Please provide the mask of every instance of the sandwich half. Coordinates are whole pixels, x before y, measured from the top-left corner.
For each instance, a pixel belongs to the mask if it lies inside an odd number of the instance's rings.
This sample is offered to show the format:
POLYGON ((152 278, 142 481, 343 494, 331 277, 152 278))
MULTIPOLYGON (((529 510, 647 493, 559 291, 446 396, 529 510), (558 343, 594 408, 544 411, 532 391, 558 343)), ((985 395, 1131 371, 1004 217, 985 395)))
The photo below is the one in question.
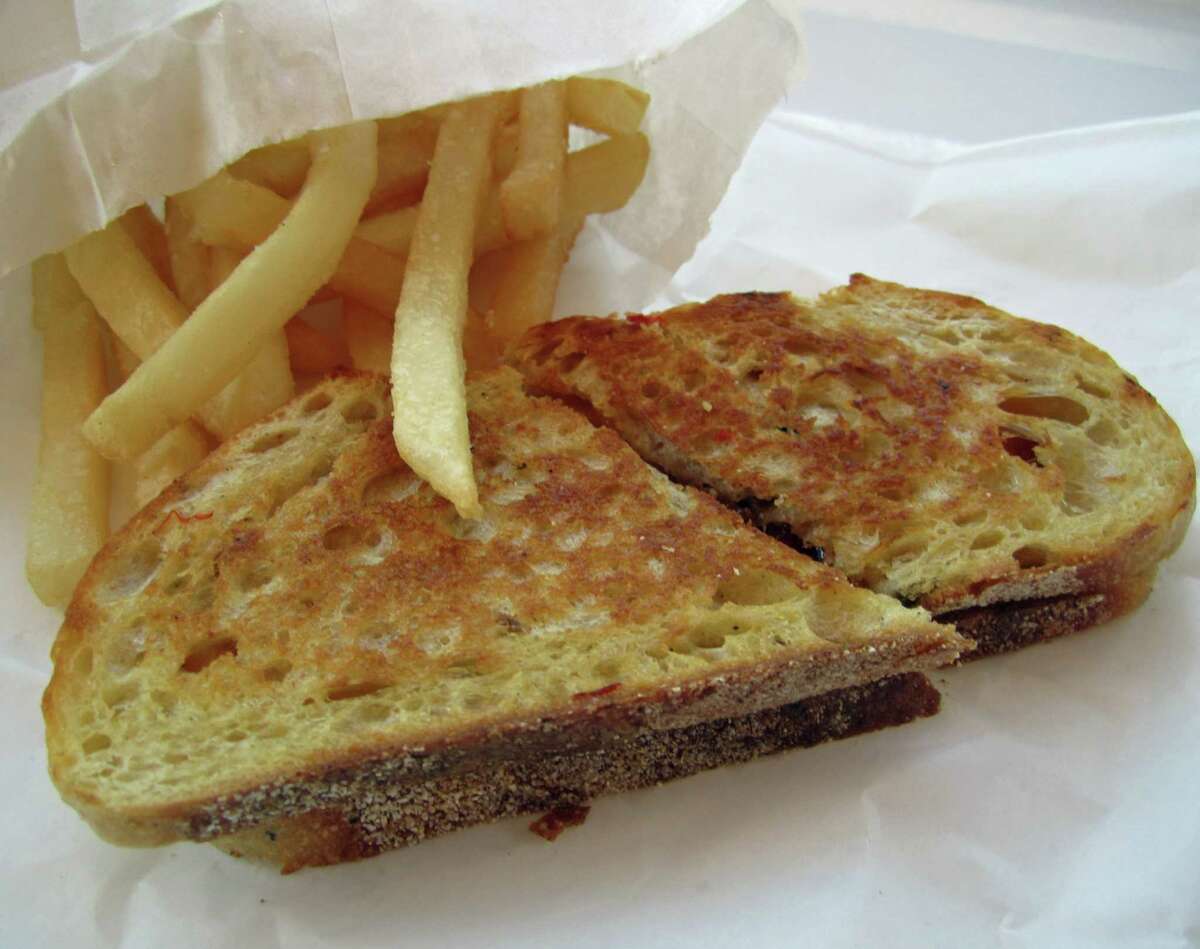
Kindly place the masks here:
POLYGON ((970 297, 910 288, 855 275, 848 284, 810 302, 782 293, 742 293, 626 320, 574 318, 534 328, 519 341, 510 357, 534 390, 569 399, 596 420, 612 426, 642 457, 678 481, 707 490, 762 529, 845 573, 854 583, 926 608, 978 641, 976 656, 1001 652, 1100 623, 1137 606, 1148 594, 1157 566, 1182 540, 1195 505, 1195 466, 1175 424, 1142 387, 1104 352, 1063 329, 1011 316, 970 297))
POLYGON ((937 710, 937 695, 921 674, 952 661, 971 645, 947 626, 865 589, 754 529, 704 493, 673 484, 609 431, 555 400, 528 397, 516 372, 503 368, 469 384, 470 426, 484 518, 466 521, 397 459, 391 435, 387 382, 357 374, 327 381, 222 446, 137 515, 99 554, 76 591, 53 649, 54 673, 43 700, 51 776, 64 797, 109 841, 131 845, 218 839, 228 850, 270 858, 290 869, 358 858, 466 825, 646 785, 725 763, 910 720, 937 710))

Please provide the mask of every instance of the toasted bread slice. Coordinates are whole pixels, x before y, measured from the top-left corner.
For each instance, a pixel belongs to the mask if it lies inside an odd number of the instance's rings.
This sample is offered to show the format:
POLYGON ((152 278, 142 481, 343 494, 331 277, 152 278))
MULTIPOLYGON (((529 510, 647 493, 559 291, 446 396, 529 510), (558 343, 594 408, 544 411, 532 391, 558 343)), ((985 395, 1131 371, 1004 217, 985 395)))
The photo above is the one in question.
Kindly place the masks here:
POLYGON ((643 788, 718 767, 905 723, 937 712, 941 698, 923 674, 911 673, 815 696, 795 703, 750 714, 666 730, 641 728, 628 735, 615 734, 604 746, 483 763, 481 767, 390 787, 383 793, 352 795, 341 805, 265 823, 212 841, 228 853, 278 865, 284 872, 356 860, 466 826, 519 815, 542 813, 587 802, 601 795, 643 788))
POLYGON ((848 285, 809 302, 784 294, 743 293, 628 320, 574 318, 535 328, 519 341, 511 357, 534 390, 572 399, 617 430, 642 456, 681 482, 705 487, 767 530, 844 571, 855 582, 942 613, 1034 600, 1025 611, 970 616, 989 653, 1037 640, 1036 622, 1048 636, 1104 620, 1141 602, 1156 564, 1179 545, 1195 505, 1195 467, 1176 425, 1137 382, 1102 351, 1063 329, 1010 316, 973 298, 900 286, 856 275, 848 285))
POLYGON ((512 370, 500 370, 469 385, 470 422, 484 518, 466 521, 398 461, 390 434, 386 381, 369 375, 329 380, 227 443, 143 510, 102 550, 79 586, 53 649, 54 673, 43 700, 51 775, 66 800, 113 842, 143 846, 185 838, 205 840, 313 812, 355 813, 388 792, 496 765, 604 746, 638 730, 666 731, 753 712, 951 662, 968 644, 949 627, 862 589, 754 530, 702 493, 679 487, 642 462, 618 437, 555 401, 527 397, 512 370))

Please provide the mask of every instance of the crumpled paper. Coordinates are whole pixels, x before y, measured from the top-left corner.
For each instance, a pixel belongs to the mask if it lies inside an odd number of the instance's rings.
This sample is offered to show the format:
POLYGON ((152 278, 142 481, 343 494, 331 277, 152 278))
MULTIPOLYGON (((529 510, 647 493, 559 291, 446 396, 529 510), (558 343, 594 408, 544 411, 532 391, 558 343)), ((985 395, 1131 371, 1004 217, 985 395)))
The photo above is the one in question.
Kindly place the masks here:
MULTIPOLYGON (((1150 601, 1132 616, 1091 632, 936 675, 945 698, 942 713, 931 720, 597 802, 585 824, 548 845, 518 820, 466 831, 362 863, 285 877, 193 844, 142 852, 107 847, 57 798, 45 775, 38 703, 56 614, 36 606, 20 575, 20 543, 36 430, 36 342, 22 319, 0 319, 0 439, 8 450, 0 475, 0 532, 13 539, 0 580, 9 619, 0 637, 5 861, 0 868, 0 944, 142 946, 644 945, 1001 946, 1186 946, 1200 939, 1200 754, 1200 533, 1194 530, 1162 569, 1150 601)), ((1060 323, 1105 347, 1172 412, 1192 447, 1200 443, 1200 257, 1194 198, 1200 191, 1200 114, 1165 117, 968 147, 779 110, 760 131, 695 255, 662 290, 620 276, 647 274, 649 265, 607 230, 588 228, 565 277, 561 313, 643 308, 735 290, 788 288, 811 295, 843 281, 851 271, 976 295, 1018 314, 1060 323)))
POLYGON ((781 97, 799 64, 798 15, 790 2, 715 0, 676 5, 630 0, 605 4, 602 17, 587 0, 562 0, 554 4, 409 3, 401 6, 379 0, 177 0, 159 5, 137 0, 76 0, 73 18, 58 5, 19 5, 4 14, 9 30, 0 44, 0 204, 6 215, 0 231, 0 276, 99 227, 133 205, 193 186, 253 147, 302 135, 307 130, 400 113, 454 98, 597 70, 636 81, 655 97, 646 127, 655 145, 651 182, 627 218, 624 237, 668 274, 689 255, 752 134, 768 108, 781 97))

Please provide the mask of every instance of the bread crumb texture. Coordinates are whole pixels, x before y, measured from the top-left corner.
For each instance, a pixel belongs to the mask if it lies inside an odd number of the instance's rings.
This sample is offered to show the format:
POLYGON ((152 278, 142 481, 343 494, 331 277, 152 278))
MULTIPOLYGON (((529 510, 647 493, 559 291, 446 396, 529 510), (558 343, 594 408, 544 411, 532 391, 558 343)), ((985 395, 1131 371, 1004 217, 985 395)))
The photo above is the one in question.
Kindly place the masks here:
MULTIPOLYGON (((753 530, 705 494, 677 486, 645 464, 610 430, 597 428, 562 403, 526 396, 516 373, 502 369, 469 385, 470 425, 484 518, 464 521, 397 458, 391 437, 387 385, 376 376, 354 375, 327 381, 221 447, 134 518, 102 551, 81 583, 53 650, 54 674, 44 700, 51 774, 65 797, 111 840, 151 844, 182 836, 210 836, 270 818, 323 806, 318 793, 284 793, 287 786, 369 761, 411 755, 515 722, 539 727, 606 706, 658 701, 663 689, 704 682, 709 691, 747 669, 802 661, 829 670, 807 681, 818 692, 900 671, 953 658, 964 641, 925 615, 868 592, 753 530)), ((775 704, 804 697, 794 683, 789 694, 763 693, 775 704)))
POLYGON ((761 525, 824 557, 859 584, 940 610, 1034 596, 1055 596, 1120 585, 1170 553, 1182 538, 1194 506, 1196 469, 1176 426, 1145 389, 1101 350, 1061 328, 1014 317, 970 297, 906 287, 859 276, 812 302, 780 293, 740 293, 624 321, 578 317, 535 328, 518 343, 513 359, 534 389, 579 401, 615 427, 642 456, 683 482, 705 487, 761 525))

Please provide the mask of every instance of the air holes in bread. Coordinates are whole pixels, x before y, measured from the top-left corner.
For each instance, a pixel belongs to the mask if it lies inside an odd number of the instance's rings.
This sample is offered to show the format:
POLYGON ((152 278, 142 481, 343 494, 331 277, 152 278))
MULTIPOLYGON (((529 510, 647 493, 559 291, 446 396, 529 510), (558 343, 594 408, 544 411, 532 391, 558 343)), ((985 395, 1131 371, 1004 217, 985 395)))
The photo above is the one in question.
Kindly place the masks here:
POLYGON ((976 536, 971 545, 971 550, 980 550, 992 548, 1001 542, 1004 538, 1004 532, 997 529, 991 529, 983 532, 976 536))
POLYGON ((374 403, 366 399, 358 399, 341 408, 341 413, 344 420, 351 423, 372 421, 379 416, 379 409, 374 403))
POLYGON ((162 550, 160 542, 156 539, 144 541, 115 566, 105 586, 106 593, 112 598, 122 598, 134 595, 145 589, 154 578, 162 562, 162 550))
POLYGON ((1086 514, 1095 508, 1095 500, 1088 489, 1077 482, 1072 481, 1066 484, 1061 506, 1065 513, 1072 515, 1086 514))
POLYGON ((239 575, 237 583, 238 588, 244 592, 249 592, 262 588, 274 578, 274 572, 271 565, 265 564, 255 564, 239 575))
POLYGON ((691 643, 701 649, 717 649, 724 646, 727 635, 740 630, 728 620, 720 616, 700 623, 688 633, 688 637, 691 643))
POLYGON ((584 359, 586 354, 577 351, 569 354, 559 360, 558 369, 564 375, 568 374, 575 370, 584 359))
POLYGON ((118 709, 132 701, 138 694, 140 690, 137 682, 127 682, 116 685, 112 685, 104 689, 101 694, 104 702, 110 709, 118 709))
POLYGON ((273 662, 262 669, 261 675, 264 680, 270 682, 279 682, 284 680, 292 669, 292 665, 289 661, 283 660, 273 662))
POLYGON ((181 666, 181 671, 193 674, 201 672, 223 656, 237 657, 237 641, 232 638, 222 638, 209 642, 203 643, 193 648, 188 654, 181 666))
POLYGON ((1081 425, 1090 417, 1087 408, 1075 400, 1061 396, 1014 396, 1003 400, 998 404, 1001 410, 1014 414, 1058 421, 1073 425, 1081 425))
POLYGON ((258 438, 251 446, 249 452, 256 454, 262 454, 273 450, 285 444, 291 440, 298 434, 298 430, 294 428, 285 428, 276 430, 265 434, 258 438))
POLYGON ((543 365, 554 353, 559 348, 561 341, 557 340, 546 344, 533 355, 532 360, 536 365, 543 365))
POLYGON ((382 533, 376 528, 350 524, 343 524, 326 531, 322 538, 322 545, 326 550, 335 551, 343 551, 358 548, 369 548, 377 546, 382 541, 382 533))
POLYGON ((981 522, 986 519, 987 515, 986 510, 977 508, 978 509, 971 509, 960 512, 954 516, 954 523, 959 526, 964 526, 981 522))
POLYGON ((328 701, 339 701, 356 698, 372 694, 386 688, 387 683, 369 681, 345 685, 330 689, 326 696, 328 701))
POLYGON ((90 755, 106 749, 110 747, 112 743, 108 735, 102 734, 92 734, 82 742, 81 747, 85 754, 90 755))
POLYGON ((1077 377, 1077 384, 1081 391, 1097 398, 1106 399, 1111 397, 1111 392, 1106 388, 1100 384, 1083 377, 1077 377))
POLYGON ((1048 559, 1048 552, 1045 548, 1038 545, 1027 545, 1014 550, 1012 556, 1021 569, 1030 569, 1046 565, 1048 559))
POLYGON ((1108 419, 1099 419, 1085 431, 1088 436, 1094 443, 1103 446, 1110 446, 1116 444, 1120 441, 1120 431, 1117 425, 1108 419))
POLYGON ((761 570, 746 570, 722 581, 717 588, 713 601, 718 605, 728 603, 751 606, 756 605, 768 605, 794 599, 800 595, 798 587, 790 580, 778 574, 761 570))
POLYGON ((73 663, 73 673, 78 676, 83 677, 88 676, 91 672, 93 665, 94 654, 90 647, 84 647, 76 653, 73 663))
POLYGON ((1039 443, 1033 439, 1001 428, 1001 438, 1004 449, 1008 454, 1036 467, 1042 467, 1035 454, 1035 449, 1039 443))
POLYGON ((410 471, 405 470, 392 470, 377 476, 369 481, 364 489, 362 499, 364 504, 387 503, 400 503, 418 491, 422 482, 410 471))
POLYGON ((330 395, 325 392, 317 392, 304 402, 302 409, 303 415, 312 415, 323 410, 330 405, 332 400, 330 395))
POLYGON ((852 641, 858 630, 861 619, 857 601, 850 601, 843 589, 818 589, 805 610, 805 617, 812 633, 823 639, 838 643, 852 641))
POLYGON ((144 656, 145 630, 140 626, 134 626, 125 634, 114 639, 107 652, 107 665, 109 673, 113 676, 118 678, 126 675, 141 662, 144 656))

